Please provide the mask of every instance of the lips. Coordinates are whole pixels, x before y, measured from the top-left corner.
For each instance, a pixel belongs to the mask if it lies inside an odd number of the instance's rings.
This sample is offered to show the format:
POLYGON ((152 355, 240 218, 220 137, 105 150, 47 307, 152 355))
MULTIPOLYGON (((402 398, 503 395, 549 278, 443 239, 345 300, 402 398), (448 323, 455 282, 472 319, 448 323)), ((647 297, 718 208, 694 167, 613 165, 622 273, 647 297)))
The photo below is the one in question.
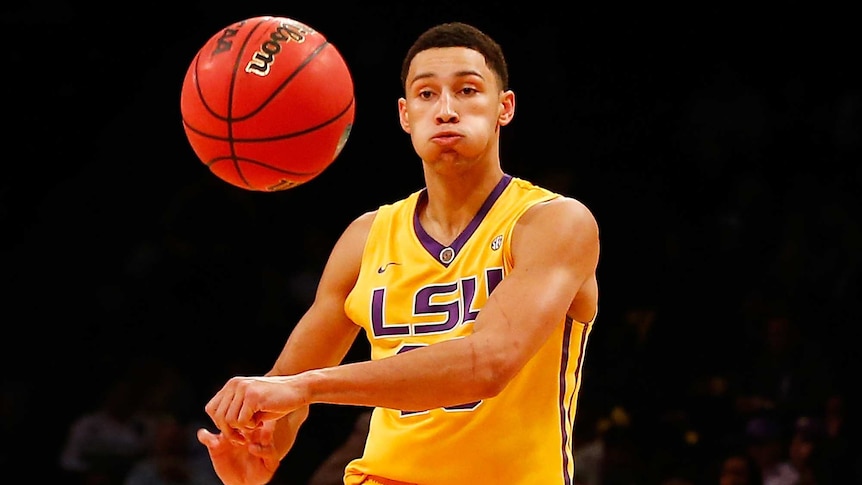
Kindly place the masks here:
POLYGON ((453 144, 458 142, 463 136, 459 134, 454 132, 442 132, 432 137, 432 141, 437 144, 444 146, 453 144))

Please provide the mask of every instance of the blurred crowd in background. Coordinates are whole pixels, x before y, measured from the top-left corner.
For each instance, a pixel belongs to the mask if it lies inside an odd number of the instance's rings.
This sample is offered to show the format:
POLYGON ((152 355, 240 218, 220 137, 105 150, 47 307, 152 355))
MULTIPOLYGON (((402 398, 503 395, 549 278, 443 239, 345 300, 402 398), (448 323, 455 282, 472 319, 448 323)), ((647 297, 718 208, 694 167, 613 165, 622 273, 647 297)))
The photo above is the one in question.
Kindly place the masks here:
MULTIPOLYGON (((595 212, 602 232, 599 316, 588 347, 576 422, 577 485, 841 485, 862 483, 857 327, 862 323, 862 95, 849 14, 798 12, 792 19, 704 10, 679 22, 669 21, 695 12, 633 12, 628 17, 585 8, 576 18, 530 3, 500 16, 460 9, 452 11, 498 37, 509 58, 513 86, 519 96, 518 114, 503 136, 503 169, 582 200, 595 212)), ((262 12, 201 4, 183 5, 171 16, 143 10, 129 20, 56 2, 2 7, 15 48, 10 50, 8 145, 0 191, 4 320, 3 382, 0 388, 0 465, 25 477, 17 481, 82 485, 202 485, 218 483, 194 430, 211 425, 202 407, 230 375, 265 373, 310 299, 329 250, 342 230, 358 214, 421 188, 421 169, 397 123, 398 69, 408 41, 446 13, 413 9, 351 6, 340 21, 304 5, 289 14, 316 25, 342 50, 356 76, 357 121, 344 152, 328 171, 312 182, 279 194, 248 193, 219 181, 195 159, 184 138, 178 114, 180 81, 197 47, 220 26, 262 12), (53 44, 32 33, 64 34, 76 42, 53 44)), ((364 409, 317 405, 275 478, 275 485, 338 485, 340 460, 357 453, 365 417, 364 409)), ((347 360, 368 358, 362 335, 347 360)))

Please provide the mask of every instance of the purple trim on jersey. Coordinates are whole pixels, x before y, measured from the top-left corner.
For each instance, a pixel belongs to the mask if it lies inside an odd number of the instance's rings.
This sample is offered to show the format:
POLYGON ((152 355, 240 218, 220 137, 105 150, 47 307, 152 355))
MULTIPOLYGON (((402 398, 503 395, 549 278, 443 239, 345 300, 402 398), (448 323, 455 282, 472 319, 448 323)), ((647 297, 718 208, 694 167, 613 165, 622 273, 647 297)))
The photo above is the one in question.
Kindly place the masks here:
POLYGON ((562 441, 561 445, 561 449, 563 461, 563 467, 562 471, 565 485, 571 485, 574 479, 568 475, 568 454, 566 449, 567 445, 569 429, 568 424, 568 410, 571 403, 565 403, 566 389, 566 376, 569 358, 569 350, 571 335, 573 324, 573 319, 567 315, 565 320, 564 335, 562 350, 560 376, 559 383, 560 387, 559 391, 560 399, 559 407, 560 415, 560 424, 562 441))
MULTIPOLYGON (((576 389, 581 376, 581 372, 583 369, 583 361, 587 340, 587 335, 591 323, 585 323, 581 333, 579 353, 574 376, 576 389)), ((564 344, 563 361, 564 367, 568 360, 568 351, 573 321, 573 319, 567 315, 566 319, 564 344)), ((567 407, 563 406, 561 401, 561 410, 571 409, 576 405, 575 400, 577 397, 573 392, 567 407)), ((563 426, 563 446, 565 449, 566 437, 565 432, 567 428, 563 426)), ((567 456, 564 452, 564 476, 567 469, 567 462, 565 462, 567 456)), ((566 476, 566 485, 570 484, 573 480, 566 476)), ((566 415, 562 415, 564 422, 566 415)), ((561 378, 561 383, 565 382, 561 378)), ((562 373, 565 374, 565 368, 562 373)), ((574 457, 574 450, 572 450, 573 455, 574 457)), ((562 386, 563 390, 566 387, 562 386)))
POLYGON ((413 218, 414 224, 414 229, 419 240, 428 253, 440 262, 444 267, 448 267, 478 227, 481 222, 512 179, 512 175, 504 174, 501 179, 486 199, 475 216, 468 225, 449 246, 444 246, 431 237, 424 229, 420 222, 418 208, 427 197, 427 189, 423 189, 419 196, 413 218), (448 261, 444 261, 441 257, 443 250, 449 248, 454 251, 454 256, 448 261))

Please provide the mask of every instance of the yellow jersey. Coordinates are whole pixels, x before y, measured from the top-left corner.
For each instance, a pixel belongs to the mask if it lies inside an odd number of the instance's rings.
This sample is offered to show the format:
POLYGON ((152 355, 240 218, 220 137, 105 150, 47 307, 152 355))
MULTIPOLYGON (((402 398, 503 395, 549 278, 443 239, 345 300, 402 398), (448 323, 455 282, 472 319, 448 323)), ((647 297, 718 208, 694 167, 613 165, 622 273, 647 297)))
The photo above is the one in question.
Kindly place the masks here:
MULTIPOLYGON (((573 484, 574 469, 572 435, 582 362, 592 322, 579 322, 563 317, 548 340, 499 395, 489 399, 445 408, 418 410, 374 408, 364 453, 345 467, 344 484, 358 485, 369 475, 419 485, 534 484, 538 485, 573 484)), ((417 206, 427 195, 424 188, 397 202, 379 208, 368 235, 357 282, 344 303, 347 315, 362 327, 370 343, 371 359, 379 359, 416 348, 470 335, 475 319, 495 287, 512 268, 511 239, 514 225, 531 206, 560 196, 525 180, 505 174, 466 229, 448 247, 436 241, 424 231, 418 219, 417 206)))

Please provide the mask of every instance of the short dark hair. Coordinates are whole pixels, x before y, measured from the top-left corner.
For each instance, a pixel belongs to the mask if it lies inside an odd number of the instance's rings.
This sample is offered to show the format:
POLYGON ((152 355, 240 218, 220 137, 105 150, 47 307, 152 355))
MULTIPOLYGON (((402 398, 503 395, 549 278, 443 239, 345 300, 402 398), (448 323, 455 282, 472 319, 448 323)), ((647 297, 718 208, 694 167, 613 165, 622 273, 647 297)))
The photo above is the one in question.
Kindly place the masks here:
POLYGON ((497 77, 502 90, 508 90, 509 78, 507 64, 501 47, 495 40, 474 26, 460 22, 450 22, 437 25, 427 30, 419 36, 410 48, 402 63, 401 76, 402 87, 406 87, 407 77, 410 64, 417 54, 423 51, 434 48, 459 47, 465 47, 476 51, 483 55, 488 66, 497 77))

